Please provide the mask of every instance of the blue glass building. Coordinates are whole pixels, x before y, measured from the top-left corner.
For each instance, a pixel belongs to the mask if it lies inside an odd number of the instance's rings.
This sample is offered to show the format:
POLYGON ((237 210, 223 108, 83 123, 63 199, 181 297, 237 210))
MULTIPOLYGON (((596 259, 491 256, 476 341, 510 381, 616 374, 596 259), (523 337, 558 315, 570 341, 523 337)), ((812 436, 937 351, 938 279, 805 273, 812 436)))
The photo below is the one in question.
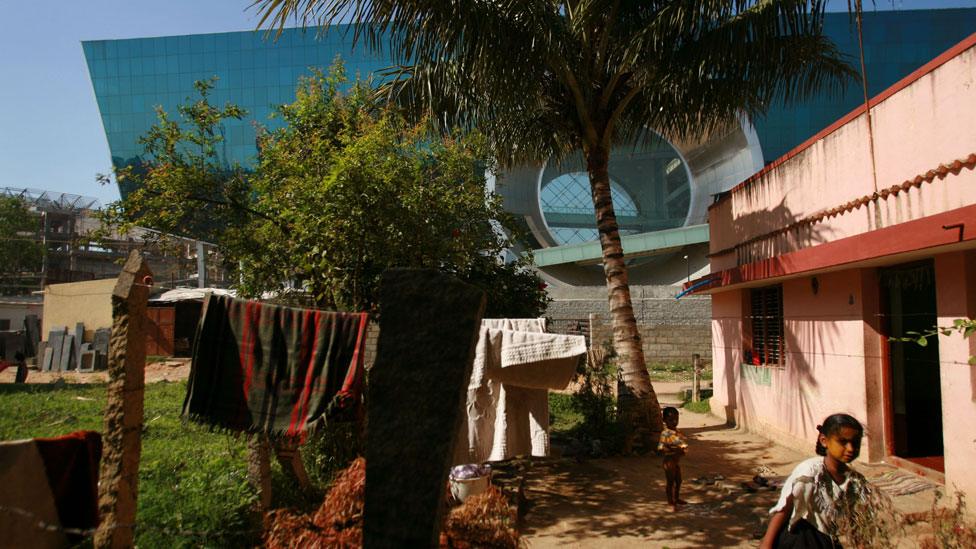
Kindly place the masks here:
MULTIPOLYGON (((256 153, 254 121, 274 127, 268 117, 276 105, 292 101, 299 76, 310 74, 310 67, 328 68, 338 55, 344 61, 349 75, 364 77, 391 64, 390 59, 353 46, 350 28, 339 26, 321 30, 286 29, 276 38, 260 31, 83 42, 83 47, 115 167, 134 163, 143 151, 137 141, 156 121, 155 106, 175 114, 178 105, 195 96, 193 81, 218 77, 211 98, 215 104, 235 103, 251 113, 247 120, 226 122, 223 158, 229 163, 250 164, 256 153)), ((609 167, 627 255, 632 258, 631 280, 637 283, 673 284, 685 280, 689 259, 679 260, 691 252, 694 272, 706 266, 707 230, 702 229, 711 195, 730 188, 863 103, 860 84, 852 82, 845 92, 831 96, 825 94, 790 108, 775 104, 766 115, 731 132, 699 143, 672 144, 662 139, 639 148, 621 147, 615 151, 609 167)), ((508 209, 519 216, 530 230, 538 267, 553 279, 574 284, 602 284, 602 273, 592 265, 600 258, 585 172, 572 159, 556 167, 541 159, 539 164, 509 171, 495 184, 508 209)), ((871 96, 889 87, 976 30, 976 9, 867 12, 864 19, 865 59, 871 96)), ((825 30, 855 67, 858 59, 857 36, 848 13, 826 14, 825 30)))
POLYGON ((83 47, 114 165, 119 168, 130 163, 143 153, 137 141, 157 120, 155 109, 158 105, 175 117, 178 105, 198 96, 192 86, 196 80, 218 79, 211 97, 213 104, 235 103, 249 111, 249 118, 239 121, 230 120, 225 123, 225 147, 221 154, 230 163, 249 164, 256 153, 254 120, 273 126, 275 121, 267 119, 275 106, 293 101, 298 77, 310 74, 310 66, 326 69, 340 56, 350 77, 360 74, 365 76, 390 64, 387 59, 367 55, 362 48, 352 49, 344 27, 333 27, 318 33, 313 30, 287 29, 276 39, 259 32, 243 32, 83 42, 83 47))

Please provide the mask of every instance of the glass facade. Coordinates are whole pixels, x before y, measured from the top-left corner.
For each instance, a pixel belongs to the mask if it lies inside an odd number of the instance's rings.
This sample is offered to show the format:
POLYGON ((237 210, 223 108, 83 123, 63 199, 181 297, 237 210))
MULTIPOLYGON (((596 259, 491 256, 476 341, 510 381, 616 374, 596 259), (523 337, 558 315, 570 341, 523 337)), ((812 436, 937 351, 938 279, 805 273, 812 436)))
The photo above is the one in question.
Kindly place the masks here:
POLYGON ((131 163, 143 153, 138 140, 157 120, 155 109, 158 105, 175 119, 178 105, 198 97, 192 83, 214 77, 218 78, 210 99, 216 106, 231 102, 246 109, 249 114, 244 120, 226 122, 222 155, 228 163, 250 164, 256 152, 254 121, 274 128, 277 121, 267 118, 277 105, 293 101, 298 77, 311 74, 311 67, 327 69, 339 55, 344 62, 348 76, 353 79, 359 74, 365 78, 375 71, 389 65, 389 60, 369 54, 364 48, 352 48, 349 27, 337 26, 318 32, 314 30, 286 29, 276 38, 261 32, 247 32, 83 42, 83 47, 114 165, 118 167, 131 163))
MULTIPOLYGON (((614 209, 622 235, 648 232, 678 227, 684 224, 690 204, 690 182, 687 169, 679 154, 664 140, 654 135, 648 142, 638 146, 618 147, 611 154, 609 171, 614 209)), ((548 164, 541 173, 539 202, 549 231, 559 245, 587 242, 598 239, 588 176, 581 158, 577 156, 556 165, 548 164)))
MULTIPOLYGON (((155 106, 159 106, 175 117, 178 105, 196 97, 193 81, 218 77, 211 99, 216 105, 233 102, 250 112, 246 120, 226 122, 222 155, 228 163, 252 164, 256 151, 254 121, 274 128, 277 122, 267 117, 277 105, 292 101, 299 76, 311 74, 311 67, 328 68, 338 55, 344 60, 349 78, 368 75, 391 64, 389 58, 372 54, 362 47, 353 50, 350 27, 338 26, 322 30, 285 29, 277 39, 262 32, 247 32, 83 42, 83 46, 114 165, 123 166, 134 162, 143 151, 137 140, 156 122, 155 106)), ((908 11, 866 12, 864 23, 865 52, 871 95, 881 92, 976 30, 976 8, 908 11)), ((658 140, 639 149, 619 148, 610 160, 615 202, 623 233, 646 232, 684 225, 694 184, 680 155, 666 142, 658 140)), ((859 82, 851 82, 844 93, 820 96, 789 108, 774 104, 768 114, 754 121, 765 163, 775 160, 863 102, 859 82)), ((577 158, 561 165, 543 168, 537 196, 551 233, 559 245, 595 239, 596 234, 585 172, 577 158)), ((847 12, 826 14, 825 30, 856 67, 858 55, 856 31, 847 12)))
MULTIPOLYGON (((957 9, 865 12, 862 26, 869 97, 877 95, 976 31, 976 9, 957 9)), ((851 111, 863 104, 863 93, 860 81, 851 81, 843 92, 832 95, 823 94, 810 100, 787 107, 775 103, 767 114, 754 122, 766 164, 772 162, 851 111)), ((859 51, 856 27, 852 18, 846 13, 830 13, 825 16, 824 31, 831 38, 853 67, 859 68, 859 51)))

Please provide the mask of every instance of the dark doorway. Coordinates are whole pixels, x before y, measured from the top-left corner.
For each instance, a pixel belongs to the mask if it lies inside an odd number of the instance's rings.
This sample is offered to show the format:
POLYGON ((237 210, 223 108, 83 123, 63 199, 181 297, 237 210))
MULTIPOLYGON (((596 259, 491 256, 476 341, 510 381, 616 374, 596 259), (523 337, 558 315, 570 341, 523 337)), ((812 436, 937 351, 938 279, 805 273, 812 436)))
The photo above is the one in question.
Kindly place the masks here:
MULTIPOLYGON (((938 337, 928 337, 925 347, 913 342, 888 341, 889 409, 893 438, 888 447, 895 456, 905 458, 934 469, 944 470, 941 392, 938 337)), ((892 338, 909 336, 909 332, 925 333, 937 325, 937 310, 934 266, 931 260, 890 267, 879 272, 885 299, 887 334, 892 338)))

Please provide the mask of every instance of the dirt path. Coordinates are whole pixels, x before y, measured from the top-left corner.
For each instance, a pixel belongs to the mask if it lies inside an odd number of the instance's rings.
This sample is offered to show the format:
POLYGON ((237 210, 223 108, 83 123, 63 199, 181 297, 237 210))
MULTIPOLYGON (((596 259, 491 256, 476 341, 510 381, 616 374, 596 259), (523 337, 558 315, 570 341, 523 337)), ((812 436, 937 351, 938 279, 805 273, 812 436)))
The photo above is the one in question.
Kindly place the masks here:
MULTIPOLYGON (((145 371, 145 383, 151 383, 161 381, 176 381, 185 379, 189 376, 190 358, 170 358, 164 360, 147 364, 145 371)), ((76 371, 62 372, 43 372, 36 370, 29 370, 27 382, 43 384, 53 382, 62 377, 66 383, 103 383, 108 381, 107 371, 102 371, 87 373, 80 373, 76 371)), ((15 378, 15 368, 11 367, 0 373, 0 383, 13 383, 15 378)))
MULTIPOLYGON (((740 484, 750 481, 762 466, 766 476, 785 477, 798 462, 812 455, 812 448, 799 451, 776 445, 758 436, 727 427, 713 416, 683 412, 680 428, 690 437, 691 448, 683 463, 682 497, 690 503, 674 514, 666 503, 660 457, 632 457, 591 460, 580 463, 568 460, 556 460, 545 466, 533 468, 526 479, 526 496, 530 503, 522 530, 529 547, 657 547, 662 548, 755 547, 766 525, 767 511, 778 499, 778 491, 762 489, 754 493, 747 492, 740 484), (716 474, 726 477, 712 485, 695 483, 693 479, 716 474)), ((935 490, 929 489, 916 495, 893 498, 901 511, 930 509, 935 490)), ((893 469, 889 466, 859 464, 858 469, 870 479, 893 469)))

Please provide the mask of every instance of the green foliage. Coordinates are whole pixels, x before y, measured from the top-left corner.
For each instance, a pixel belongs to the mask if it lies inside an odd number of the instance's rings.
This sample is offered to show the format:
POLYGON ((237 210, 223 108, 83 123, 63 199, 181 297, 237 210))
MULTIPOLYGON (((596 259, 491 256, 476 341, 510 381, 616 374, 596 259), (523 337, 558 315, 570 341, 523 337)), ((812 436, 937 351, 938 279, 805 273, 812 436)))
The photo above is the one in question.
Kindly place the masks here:
POLYGON ((43 247, 33 239, 38 230, 40 221, 37 215, 33 214, 21 199, 13 197, 0 197, 0 294, 15 294, 27 289, 20 287, 22 273, 36 272, 40 270, 43 257, 43 247))
POLYGON ((710 413, 710 399, 705 399, 698 402, 694 402, 690 400, 685 402, 682 407, 687 410, 694 413, 710 413))
MULTIPOLYGON (((654 394, 639 345, 608 172, 612 147, 647 143, 657 133, 671 140, 694 141, 738 127, 740 117, 759 118, 774 102, 791 102, 840 85, 855 73, 823 31, 824 0, 706 0, 691 2, 432 2, 409 0, 254 0, 260 16, 259 24, 280 28, 293 19, 314 25, 350 23, 368 48, 392 53, 396 65, 387 70, 381 92, 417 120, 428 122, 447 136, 457 128, 476 128, 484 134, 494 159, 509 167, 544 160, 554 163, 581 152, 586 163, 608 285, 612 289, 617 351, 627 384, 635 395, 654 394)), ((648 407, 646 415, 626 402, 627 422, 650 423, 648 434, 660 427, 660 412, 649 397, 634 400, 648 407)))
POLYGON ((141 140, 150 159, 142 170, 122 173, 119 179, 136 185, 126 199, 110 207, 105 220, 130 227, 138 223, 167 232, 197 236, 218 243, 245 296, 295 287, 308 293, 317 305, 344 310, 378 310, 377 290, 382 273, 392 267, 432 268, 453 274, 488 291, 490 313, 502 316, 540 316, 547 300, 539 278, 527 269, 527 259, 507 265, 497 259, 517 235, 510 216, 502 210, 500 197, 485 194, 485 174, 493 169, 484 138, 473 131, 432 138, 421 124, 410 124, 397 112, 381 108, 367 84, 357 82, 346 92, 339 91, 346 83, 341 63, 337 63, 330 74, 317 73, 300 81, 294 103, 280 106, 275 115, 284 123, 280 129, 259 131, 259 160, 253 172, 221 165, 217 151, 222 120, 244 117, 243 111, 230 105, 218 110, 207 101, 212 82, 198 83, 199 101, 180 108, 183 124, 174 123, 160 110, 158 124, 141 140))
MULTIPOLYGON (((361 426, 353 422, 335 422, 329 424, 311 436, 302 448, 304 463, 312 483, 323 491, 331 484, 335 475, 343 470, 357 457, 365 454, 364 440, 360 433, 361 426)), ((321 497, 315 504, 321 505, 321 497)))
POLYGON ((617 369, 611 360, 606 360, 595 366, 582 364, 578 379, 581 383, 579 389, 571 395, 551 393, 549 397, 552 435, 554 440, 568 445, 572 451, 588 456, 595 457, 620 454, 625 448, 627 428, 618 420, 617 402, 613 394, 611 385, 617 382, 617 369))
MULTIPOLYGON (((246 480, 245 458, 246 448, 243 438, 214 432, 198 425, 182 423, 180 413, 186 389, 185 382, 174 383, 161 382, 145 386, 145 421, 140 469, 136 540, 139 547, 251 546, 257 542, 260 526, 249 513, 254 495, 246 480)), ((102 431, 107 385, 56 385, 0 385, 0 439, 5 440, 62 435, 80 429, 102 431)))
POLYGON ((556 436, 571 430, 582 422, 583 416, 575 408, 573 404, 573 395, 568 393, 560 393, 550 392, 548 397, 550 417, 550 428, 552 433, 556 436))
MULTIPOLYGON (((955 319, 952 325, 943 327, 937 326, 929 330, 923 332, 913 331, 907 331, 905 337, 893 337, 889 338, 890 341, 915 343, 923 347, 928 346, 928 338, 938 337, 939 335, 950 336, 956 332, 965 338, 970 338, 976 331, 976 320, 972 319, 955 319)), ((970 364, 976 364, 976 356, 970 356, 969 361, 970 364)))
POLYGON ((129 191, 126 200, 110 203, 100 215, 105 224, 117 226, 124 232, 140 224, 147 225, 165 232, 210 241, 232 241, 235 246, 244 246, 250 214, 260 215, 252 210, 253 202, 245 171, 239 166, 227 166, 217 153, 223 141, 222 124, 225 119, 243 119, 247 112, 230 103, 219 109, 210 103, 209 96, 217 80, 195 82, 199 97, 195 102, 179 106, 179 120, 174 120, 160 106, 156 108, 158 122, 137 141, 144 147, 145 157, 141 165, 122 168, 115 173, 119 185, 129 191))

